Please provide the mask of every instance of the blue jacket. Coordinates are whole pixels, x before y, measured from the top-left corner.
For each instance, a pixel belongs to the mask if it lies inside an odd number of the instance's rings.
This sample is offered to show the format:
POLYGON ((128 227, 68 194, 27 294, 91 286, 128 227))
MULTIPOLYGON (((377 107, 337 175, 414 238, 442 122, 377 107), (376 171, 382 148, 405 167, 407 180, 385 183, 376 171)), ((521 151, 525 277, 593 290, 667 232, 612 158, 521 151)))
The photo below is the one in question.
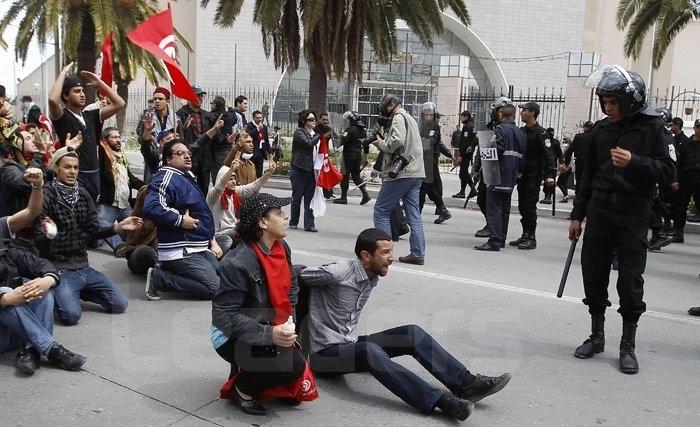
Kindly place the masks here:
POLYGON ((205 197, 200 190, 197 183, 192 175, 168 166, 163 166, 154 176, 150 183, 144 203, 144 216, 152 221, 157 229, 158 246, 159 250, 165 250, 189 247, 207 247, 214 236, 214 223, 212 214, 206 202, 205 197), (189 215, 200 221, 196 229, 188 230, 181 227, 185 210, 189 210, 189 215))
POLYGON ((524 167, 524 155, 527 145, 527 138, 524 132, 512 122, 503 122, 494 129, 496 137, 496 141, 501 178, 501 184, 493 188, 494 191, 505 192, 512 192, 516 184, 517 179, 522 172, 524 167))

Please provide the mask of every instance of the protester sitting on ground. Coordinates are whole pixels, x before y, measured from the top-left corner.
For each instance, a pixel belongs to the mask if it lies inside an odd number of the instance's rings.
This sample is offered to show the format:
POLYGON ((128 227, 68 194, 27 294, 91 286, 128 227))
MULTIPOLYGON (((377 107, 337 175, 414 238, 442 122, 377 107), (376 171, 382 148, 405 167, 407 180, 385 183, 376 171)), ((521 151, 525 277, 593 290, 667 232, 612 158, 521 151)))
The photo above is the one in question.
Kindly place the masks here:
POLYGON ((144 202, 144 216, 152 221, 157 228, 158 254, 160 266, 149 269, 146 276, 146 297, 150 300, 155 301, 161 299, 159 291, 172 292, 183 292, 199 298, 211 299, 219 288, 218 265, 217 259, 223 255, 214 237, 214 226, 212 214, 194 177, 190 172, 192 166, 191 153, 183 143, 178 140, 172 140, 163 146, 163 167, 154 175, 144 202))
POLYGON ((232 395, 243 412, 254 415, 266 415, 266 409, 257 398, 264 390, 274 386, 288 384, 294 381, 302 374, 305 367, 304 357, 294 345, 297 336, 294 331, 285 329, 285 322, 294 317, 294 310, 297 300, 298 287, 292 269, 289 247, 283 239, 287 234, 287 215, 281 208, 291 203, 291 198, 279 198, 263 192, 244 201, 240 213, 237 228, 243 242, 230 251, 222 262, 221 286, 213 301, 212 344, 219 355, 231 364, 231 376, 238 372, 232 395))
POLYGON ((274 172, 276 164, 272 161, 266 173, 252 183, 244 185, 237 185, 235 173, 235 166, 238 161, 234 161, 234 167, 222 166, 218 172, 215 186, 210 189, 207 195, 207 203, 213 215, 216 239, 223 253, 226 254, 232 246, 240 240, 236 235, 237 213, 240 209, 240 205, 243 199, 256 195, 274 172))
POLYGON ((255 169, 255 165, 251 159, 253 155, 253 139, 244 129, 238 133, 236 141, 224 162, 224 165, 231 167, 234 160, 239 160, 239 163, 235 164, 234 171, 237 177, 237 181, 239 185, 243 185, 251 183, 257 179, 255 169))
POLYGON ((317 374, 339 375, 357 372, 369 372, 393 393, 410 405, 427 414, 439 408, 445 413, 460 420, 466 419, 472 412, 474 403, 504 388, 511 378, 507 372, 499 377, 475 376, 420 327, 415 325, 406 325, 360 337, 357 327, 360 314, 379 278, 386 276, 393 261, 393 243, 390 236, 378 229, 372 228, 359 233, 355 247, 356 259, 344 260, 314 268, 306 268, 301 273, 300 287, 310 287, 309 312, 309 325, 311 349, 311 366, 317 374), (444 391, 428 383, 391 359, 403 355, 411 355, 450 391, 444 391))
POLYGON ((154 223, 143 216, 143 206, 146 195, 148 192, 148 186, 144 185, 138 192, 135 201, 132 215, 142 219, 142 225, 139 229, 131 231, 127 231, 125 241, 117 247, 116 254, 117 257, 125 257, 127 260, 127 268, 134 274, 145 275, 149 268, 155 267, 158 261, 157 244, 157 232, 154 223))
POLYGON ((79 162, 77 153, 71 147, 64 147, 55 153, 53 159, 55 178, 44 186, 43 213, 54 221, 58 231, 52 239, 43 233, 36 233, 35 242, 41 256, 52 262, 60 271, 60 283, 55 292, 55 306, 59 318, 65 325, 75 325, 81 317, 80 299, 98 304, 111 313, 124 313, 128 304, 127 298, 110 278, 90 267, 86 250, 88 236, 100 240, 124 231, 137 229, 141 224, 141 219, 134 217, 129 217, 113 225, 101 227, 98 220, 96 208, 88 192, 77 183, 79 162))
POLYGON ((12 159, 5 159, 0 169, 0 177, 4 191, 2 202, 5 204, 4 211, 8 214, 13 214, 18 212, 26 206, 31 193, 31 183, 24 178, 24 174, 27 168, 36 168, 44 170, 44 164, 45 154, 39 151, 36 146, 34 138, 29 132, 21 131, 17 138, 12 139, 8 145, 12 159))
MULTIPOLYGON (((99 148, 100 184, 101 189, 97 207, 98 219, 102 227, 106 227, 132 216, 132 189, 139 190, 145 183, 133 175, 130 169, 130 165, 126 155, 122 150, 121 137, 120 133, 115 127, 107 127, 101 132, 99 148)), ((122 237, 115 235, 105 240, 114 252, 118 245, 123 242, 122 237)))
POLYGON ((32 193, 27 207, 11 216, 0 218, 0 353, 15 348, 20 348, 16 361, 18 367, 28 375, 32 375, 39 366, 41 354, 45 355, 51 363, 63 369, 74 370, 83 365, 85 360, 82 356, 72 353, 55 342, 52 336, 54 299, 50 288, 56 285, 59 280, 56 268, 47 261, 39 258, 27 251, 15 249, 11 250, 4 249, 4 242, 31 223, 41 212, 43 197, 42 190, 43 178, 41 170, 31 167, 25 173, 25 178, 31 183, 32 193), (22 277, 29 278, 29 282, 15 285, 13 279, 22 277))

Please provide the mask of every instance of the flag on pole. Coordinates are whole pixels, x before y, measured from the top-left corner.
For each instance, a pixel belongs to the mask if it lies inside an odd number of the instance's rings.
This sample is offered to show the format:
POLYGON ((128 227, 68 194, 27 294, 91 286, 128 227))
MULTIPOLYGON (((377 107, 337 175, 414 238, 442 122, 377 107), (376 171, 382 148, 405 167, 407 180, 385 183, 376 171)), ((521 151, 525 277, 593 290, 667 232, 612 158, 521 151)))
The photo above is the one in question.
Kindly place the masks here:
POLYGON ((169 75, 172 93, 182 99, 194 102, 198 102, 198 98, 192 89, 191 85, 179 67, 175 59, 176 50, 175 47, 175 39, 172 18, 172 14, 169 4, 167 9, 149 18, 131 32, 127 34, 127 38, 136 45, 146 50, 163 61, 166 69, 169 75))
MULTIPOLYGON (((113 67, 112 44, 112 32, 110 32, 104 40, 102 46, 101 50, 100 59, 101 63, 99 69, 101 70, 101 74, 100 78, 108 87, 112 87, 113 77, 113 67)), ((101 95, 106 95, 101 91, 100 91, 101 95)))
POLYGON ((317 185, 327 190, 330 190, 342 181, 343 176, 334 165, 330 156, 329 143, 329 138, 325 135, 321 135, 317 156, 319 156, 320 163, 320 167, 317 180, 317 185))

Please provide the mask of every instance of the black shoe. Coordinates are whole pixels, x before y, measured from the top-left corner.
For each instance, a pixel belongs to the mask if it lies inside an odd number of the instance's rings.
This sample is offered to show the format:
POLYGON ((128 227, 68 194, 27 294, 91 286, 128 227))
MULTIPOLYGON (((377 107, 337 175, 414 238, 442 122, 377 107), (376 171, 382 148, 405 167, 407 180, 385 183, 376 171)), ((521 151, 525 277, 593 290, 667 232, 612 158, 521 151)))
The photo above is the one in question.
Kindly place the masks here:
POLYGON ((341 197, 334 200, 333 201, 334 204, 347 204, 347 198, 343 197, 341 197))
POLYGON ((451 215, 447 209, 445 209, 440 213, 438 218, 434 220, 435 225, 436 224, 440 224, 447 220, 451 218, 451 215))
POLYGON ((650 242, 649 250, 652 251, 660 251, 663 247, 668 246, 671 242, 672 244, 672 238, 665 235, 661 235, 656 238, 657 239, 653 239, 650 242))
POLYGON ((478 191, 474 188, 472 188, 468 196, 467 195, 467 199, 470 199, 477 196, 478 195, 478 191))
POLYGON ((541 204, 552 204, 552 200, 548 198, 545 198, 541 200, 538 202, 541 204))
POLYGON ((319 231, 314 227, 309 227, 311 228, 305 228, 304 231, 311 232, 315 233, 319 231))
POLYGON ((518 249, 525 250, 529 250, 536 249, 537 245, 537 243, 535 238, 531 236, 529 236, 525 241, 518 245, 518 249))
POLYGON ((471 414, 473 412, 474 404, 468 400, 460 398, 450 393, 444 393, 439 399, 435 406, 444 413, 461 421, 466 420, 471 414))
POLYGON ((289 224, 288 228, 294 230, 298 229, 298 225, 294 224, 295 225, 289 224))
POLYGON ((489 238, 490 236, 490 232, 487 226, 484 227, 476 232, 474 236, 478 238, 489 238))
POLYGON ((674 229, 671 238, 671 243, 684 243, 684 230, 682 229, 674 229))
POLYGON ((436 207, 434 211, 434 215, 439 215, 441 211, 436 207))
POLYGON ((16 365, 21 371, 30 376, 34 374, 37 369, 39 369, 41 357, 39 353, 32 346, 32 348, 20 350, 15 357, 16 357, 16 365))
POLYGON ((689 309, 688 310, 688 314, 692 315, 693 316, 700 316, 700 307, 693 307, 689 309))
POLYGON ((496 251, 494 252, 500 251, 501 248, 497 246, 493 246, 487 242, 482 245, 473 246, 475 250, 484 251, 496 251))
POLYGON ((591 315, 591 330, 592 332, 588 339, 585 340, 583 344, 575 349, 574 356, 578 358, 585 359, 589 358, 596 354, 604 351, 605 340, 604 335, 604 315, 591 315))
POLYGON ((231 393, 235 401, 241 410, 246 414, 259 416, 263 415, 267 415, 267 410, 263 404, 259 400, 255 399, 244 399, 239 393, 236 387, 234 386, 231 393))
POLYGON ((527 235, 525 232, 522 236, 517 239, 508 243, 510 244, 508 245, 516 247, 518 246, 527 240, 527 235))
POLYGON ((623 321, 623 331, 620 343, 619 363, 620 371, 627 374, 636 374, 639 370, 639 366, 634 352, 635 348, 635 339, 637 324, 629 321, 623 321))
POLYGON ((371 196, 368 195, 370 194, 365 194, 362 199, 360 203, 360 205, 364 205, 370 201, 371 200, 371 196))
POLYGON ((462 387, 458 394, 460 398, 468 400, 475 403, 490 395, 494 394, 503 389, 507 385, 511 378, 511 373, 506 373, 497 377, 491 377, 477 374, 475 382, 468 387, 462 387))
POLYGON ((87 360, 84 356, 74 353, 66 349, 62 346, 56 343, 54 343, 49 352, 48 359, 49 363, 64 370, 71 371, 79 370, 87 360))
POLYGON ((451 196, 453 198, 464 199, 465 197, 465 193, 463 192, 459 192, 451 196))
POLYGON ((424 263, 424 258, 420 258, 413 255, 414 254, 410 254, 406 256, 399 257, 399 261, 403 263, 405 263, 417 265, 423 265, 424 263))

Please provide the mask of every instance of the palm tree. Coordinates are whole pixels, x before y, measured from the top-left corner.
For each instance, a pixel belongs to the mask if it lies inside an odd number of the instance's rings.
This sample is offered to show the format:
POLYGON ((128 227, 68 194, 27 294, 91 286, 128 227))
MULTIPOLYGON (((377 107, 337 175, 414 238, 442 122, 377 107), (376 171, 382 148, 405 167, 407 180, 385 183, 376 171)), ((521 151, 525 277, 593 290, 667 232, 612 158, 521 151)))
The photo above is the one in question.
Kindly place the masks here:
MULTIPOLYGON (((433 32, 440 34, 444 31, 440 12, 450 7, 464 25, 469 25, 470 19, 464 0, 338 0, 328 1, 314 0, 256 0, 253 21, 261 27, 263 45, 266 56, 273 56, 275 68, 286 68, 291 72, 298 68, 303 35, 303 51, 310 68, 309 89, 309 107, 325 111, 327 83, 329 75, 339 80, 346 76, 351 83, 362 79, 364 40, 366 36, 379 61, 388 62, 397 51, 396 20, 402 18, 426 47, 431 47, 433 32)), ((224 28, 232 26, 240 12, 243 0, 218 0, 214 23, 224 28)), ((201 0, 202 7, 207 7, 209 0, 201 0)))
POLYGON ((617 12, 617 25, 620 30, 627 30, 624 47, 625 55, 637 60, 641 52, 646 34, 653 28, 653 42, 652 65, 655 69, 660 66, 668 47, 679 32, 694 20, 700 18, 700 0, 621 0, 617 12))

